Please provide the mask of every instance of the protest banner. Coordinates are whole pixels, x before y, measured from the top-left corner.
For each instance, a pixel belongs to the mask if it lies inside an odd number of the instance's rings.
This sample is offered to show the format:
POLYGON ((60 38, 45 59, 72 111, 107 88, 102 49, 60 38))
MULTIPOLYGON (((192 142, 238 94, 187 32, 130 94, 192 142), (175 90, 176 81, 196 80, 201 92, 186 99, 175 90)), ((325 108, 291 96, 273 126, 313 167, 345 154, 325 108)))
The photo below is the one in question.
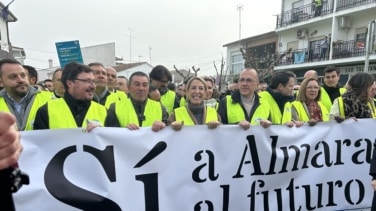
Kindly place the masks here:
POLYGON ((72 129, 33 131, 22 132, 23 153, 19 162, 21 169, 29 174, 31 184, 22 188, 15 196, 17 210, 120 210, 161 210, 165 211, 188 210, 226 210, 328 210, 365 209, 370 207, 373 193, 370 183, 369 166, 375 136, 376 120, 347 120, 340 124, 335 122, 321 123, 313 127, 305 125, 300 128, 283 126, 272 126, 266 129, 259 126, 252 126, 247 132, 235 125, 221 125, 216 129, 210 130, 205 126, 184 126, 182 130, 177 132, 168 127, 157 133, 148 128, 132 131, 122 128, 97 128, 88 134, 79 129, 72 129))

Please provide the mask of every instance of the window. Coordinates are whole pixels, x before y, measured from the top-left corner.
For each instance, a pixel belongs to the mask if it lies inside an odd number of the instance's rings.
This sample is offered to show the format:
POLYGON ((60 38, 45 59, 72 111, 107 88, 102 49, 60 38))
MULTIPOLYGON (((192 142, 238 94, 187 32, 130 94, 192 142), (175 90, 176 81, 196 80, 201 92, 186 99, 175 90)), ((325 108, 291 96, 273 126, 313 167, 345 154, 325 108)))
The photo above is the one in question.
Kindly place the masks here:
POLYGON ((239 55, 235 55, 231 56, 231 66, 230 75, 233 75, 240 74, 240 73, 244 66, 243 62, 243 58, 241 54, 237 54, 239 55))
POLYGON ((367 33, 365 32, 367 32, 367 28, 363 27, 364 28, 357 28, 355 31, 355 48, 359 49, 360 48, 365 48, 365 45, 367 33))
POLYGON ((356 34, 355 39, 355 48, 365 48, 366 33, 362 33, 360 34, 356 34))

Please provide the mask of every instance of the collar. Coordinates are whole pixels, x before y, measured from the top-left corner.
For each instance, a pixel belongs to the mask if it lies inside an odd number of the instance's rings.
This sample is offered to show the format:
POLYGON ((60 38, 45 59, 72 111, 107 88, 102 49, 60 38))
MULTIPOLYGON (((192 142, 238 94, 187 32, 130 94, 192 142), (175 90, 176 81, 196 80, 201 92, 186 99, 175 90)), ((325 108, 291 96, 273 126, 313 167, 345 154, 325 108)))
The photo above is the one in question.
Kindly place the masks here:
POLYGON ((24 97, 23 96, 19 102, 18 102, 7 93, 5 89, 2 90, 2 94, 1 95, 7 98, 11 101, 15 103, 22 104, 25 100, 26 99, 30 96, 34 95, 34 94, 39 91, 38 90, 31 86, 30 85, 28 91, 24 97))
POLYGON ((143 106, 146 105, 148 98, 143 102, 135 101, 129 94, 129 99, 130 99, 133 105, 139 105, 143 106))
POLYGON ((106 88, 102 91, 104 92, 102 92, 98 95, 96 96, 100 99, 103 99, 107 94, 109 91, 107 87, 104 87, 106 88))
POLYGON ((64 97, 63 97, 66 101, 68 105, 90 105, 91 101, 92 100, 80 100, 75 98, 71 95, 70 94, 70 93, 66 91, 64 94, 64 97))
POLYGON ((240 95, 241 98, 241 102, 248 104, 252 104, 254 102, 255 98, 255 93, 252 98, 253 99, 249 99, 245 97, 241 96, 240 95))

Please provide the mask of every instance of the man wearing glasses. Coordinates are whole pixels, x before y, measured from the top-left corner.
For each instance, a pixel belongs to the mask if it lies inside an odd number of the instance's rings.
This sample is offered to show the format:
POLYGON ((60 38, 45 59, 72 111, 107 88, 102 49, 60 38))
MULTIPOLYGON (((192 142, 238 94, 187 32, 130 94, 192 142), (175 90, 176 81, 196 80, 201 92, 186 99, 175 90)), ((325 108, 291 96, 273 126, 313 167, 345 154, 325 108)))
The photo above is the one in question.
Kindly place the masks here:
POLYGON ((179 102, 176 95, 173 91, 169 90, 167 86, 170 81, 171 83, 172 79, 172 78, 171 74, 167 68, 161 65, 156 65, 151 71, 149 75, 150 79, 152 85, 158 89, 161 95, 161 102, 166 108, 168 113, 170 114, 175 108, 179 107, 179 102))
POLYGON ((74 62, 71 62, 64 67, 62 74, 62 80, 65 90, 64 97, 50 101, 39 109, 37 112, 34 124, 34 129, 72 128, 83 127, 89 132, 94 128, 98 126, 119 127, 119 123, 114 113, 107 110, 104 106, 92 101, 96 86, 94 81, 95 77, 91 68, 85 65, 74 62))
POLYGON ((218 108, 218 112, 221 118, 223 124, 237 124, 245 130, 249 129, 251 125, 257 125, 259 124, 265 127, 271 126, 271 122, 268 120, 270 116, 270 108, 266 102, 258 96, 257 92, 259 84, 259 80, 257 72, 254 68, 245 68, 240 74, 238 82, 239 86, 239 89, 235 91, 232 95, 228 95, 224 98, 221 101, 218 108))

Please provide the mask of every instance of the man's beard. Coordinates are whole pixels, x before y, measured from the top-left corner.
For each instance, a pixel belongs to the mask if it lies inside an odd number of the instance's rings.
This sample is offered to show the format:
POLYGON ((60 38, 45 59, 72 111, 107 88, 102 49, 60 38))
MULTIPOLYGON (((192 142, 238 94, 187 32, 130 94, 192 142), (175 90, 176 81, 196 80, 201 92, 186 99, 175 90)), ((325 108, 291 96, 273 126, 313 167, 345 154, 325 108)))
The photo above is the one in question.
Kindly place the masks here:
POLYGON ((168 88, 166 87, 161 87, 160 86, 159 91, 161 95, 165 94, 168 90, 168 88))

